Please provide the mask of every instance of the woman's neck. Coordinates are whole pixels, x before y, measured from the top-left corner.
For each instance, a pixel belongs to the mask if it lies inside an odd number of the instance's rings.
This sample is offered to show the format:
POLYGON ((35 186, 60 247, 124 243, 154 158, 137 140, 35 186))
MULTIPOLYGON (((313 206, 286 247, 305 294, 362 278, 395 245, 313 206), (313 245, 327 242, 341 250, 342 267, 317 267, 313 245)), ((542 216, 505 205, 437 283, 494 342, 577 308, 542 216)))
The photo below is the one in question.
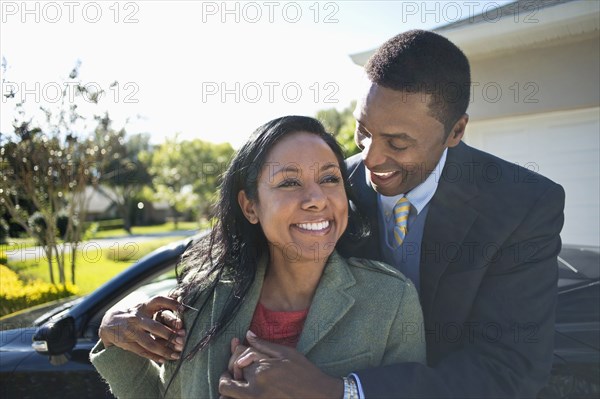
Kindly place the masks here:
POLYGON ((325 260, 316 261, 311 259, 294 261, 290 260, 282 259, 272 253, 268 267, 266 272, 260 299, 261 304, 270 310, 279 311, 292 311, 303 310, 309 308, 323 272, 325 265, 325 260))

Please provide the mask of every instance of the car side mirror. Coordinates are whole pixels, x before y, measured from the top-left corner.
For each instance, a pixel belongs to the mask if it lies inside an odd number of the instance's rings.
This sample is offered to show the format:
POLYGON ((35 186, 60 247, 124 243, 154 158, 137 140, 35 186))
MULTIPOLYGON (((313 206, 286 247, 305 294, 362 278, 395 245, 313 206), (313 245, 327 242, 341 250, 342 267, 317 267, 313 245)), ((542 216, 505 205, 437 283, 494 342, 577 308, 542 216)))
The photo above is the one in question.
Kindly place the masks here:
POLYGON ((73 317, 67 317, 56 320, 50 320, 38 328, 33 338, 32 346, 34 350, 40 354, 53 356, 60 355, 69 352, 75 346, 76 342, 75 323, 73 317))

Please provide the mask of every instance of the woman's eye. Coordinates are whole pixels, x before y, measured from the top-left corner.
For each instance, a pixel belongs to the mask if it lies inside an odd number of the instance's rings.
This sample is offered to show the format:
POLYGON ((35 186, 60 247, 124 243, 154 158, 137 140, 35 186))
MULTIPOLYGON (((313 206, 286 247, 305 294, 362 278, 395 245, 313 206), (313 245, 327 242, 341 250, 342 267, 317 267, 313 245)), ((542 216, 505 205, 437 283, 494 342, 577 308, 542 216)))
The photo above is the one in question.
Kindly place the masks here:
POLYGON ((326 176, 321 179, 321 183, 331 183, 336 184, 340 182, 341 180, 341 178, 337 176, 333 175, 328 175, 330 176, 326 176))
POLYGON ((285 180, 278 185, 278 187, 291 187, 300 186, 300 182, 298 180, 292 179, 288 179, 286 180, 285 180))

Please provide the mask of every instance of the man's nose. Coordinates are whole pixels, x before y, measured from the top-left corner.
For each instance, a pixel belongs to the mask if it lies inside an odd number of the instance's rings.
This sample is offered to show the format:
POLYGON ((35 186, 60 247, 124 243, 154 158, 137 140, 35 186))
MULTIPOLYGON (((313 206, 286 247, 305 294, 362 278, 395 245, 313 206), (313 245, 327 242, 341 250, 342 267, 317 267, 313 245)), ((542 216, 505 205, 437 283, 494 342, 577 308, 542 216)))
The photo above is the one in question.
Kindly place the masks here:
POLYGON ((385 157, 381 148, 379 144, 375 142, 370 138, 360 143, 363 145, 362 154, 363 162, 367 168, 367 169, 371 170, 376 167, 385 163, 385 157))

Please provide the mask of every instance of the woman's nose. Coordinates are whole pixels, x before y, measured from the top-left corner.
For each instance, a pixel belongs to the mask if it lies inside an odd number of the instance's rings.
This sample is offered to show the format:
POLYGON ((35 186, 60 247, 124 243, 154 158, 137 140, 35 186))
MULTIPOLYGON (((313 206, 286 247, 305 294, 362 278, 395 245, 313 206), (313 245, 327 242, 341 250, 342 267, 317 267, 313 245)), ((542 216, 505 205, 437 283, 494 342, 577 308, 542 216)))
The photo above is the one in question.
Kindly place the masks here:
POLYGON ((318 210, 323 209, 326 205, 327 197, 322 188, 318 183, 314 182, 309 185, 306 190, 305 197, 302 205, 303 209, 309 209, 318 210))

